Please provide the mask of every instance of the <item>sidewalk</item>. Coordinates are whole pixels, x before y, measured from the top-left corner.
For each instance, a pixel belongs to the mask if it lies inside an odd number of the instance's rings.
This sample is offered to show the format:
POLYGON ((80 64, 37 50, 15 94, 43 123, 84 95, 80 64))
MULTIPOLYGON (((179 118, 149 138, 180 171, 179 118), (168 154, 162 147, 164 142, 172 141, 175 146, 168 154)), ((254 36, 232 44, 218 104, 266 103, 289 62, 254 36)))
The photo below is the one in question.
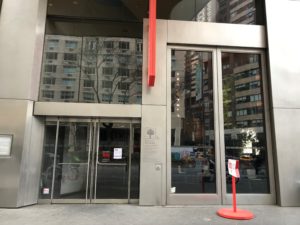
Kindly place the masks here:
POLYGON ((242 206, 239 208, 251 210, 255 215, 255 219, 248 221, 238 221, 221 218, 216 215, 216 211, 224 206, 186 206, 149 207, 133 205, 124 205, 102 204, 81 205, 71 204, 67 205, 58 204, 54 205, 37 205, 16 209, 0 209, 0 224, 3 225, 99 225, 188 225, 232 225, 241 224, 264 225, 300 225, 300 208, 296 207, 260 206, 242 206))

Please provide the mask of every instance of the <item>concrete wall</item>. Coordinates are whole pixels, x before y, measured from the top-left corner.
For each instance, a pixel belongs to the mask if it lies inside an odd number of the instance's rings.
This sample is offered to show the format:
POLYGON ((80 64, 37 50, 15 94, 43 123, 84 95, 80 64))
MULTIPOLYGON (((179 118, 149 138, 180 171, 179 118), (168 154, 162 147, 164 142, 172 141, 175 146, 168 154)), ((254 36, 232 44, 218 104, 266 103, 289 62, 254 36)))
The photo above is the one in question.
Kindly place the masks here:
POLYGON ((11 156, 0 158, 0 207, 19 207, 37 202, 42 144, 42 122, 33 117, 33 106, 38 94, 44 34, 46 15, 47 0, 33 0, 29 1, 13 0, 3 0, 0 18, 0 106, 0 134, 13 134, 13 140, 11 156))
POLYGON ((266 10, 267 28, 270 74, 270 83, 272 99, 272 109, 274 124, 274 136, 276 147, 276 156, 275 161, 277 165, 277 185, 278 203, 282 206, 300 206, 300 143, 299 139, 300 135, 300 130, 299 126, 300 122, 300 65, 299 61, 300 57, 300 32, 299 28, 300 14, 300 1, 282 0, 265 0, 266 4, 266 10))

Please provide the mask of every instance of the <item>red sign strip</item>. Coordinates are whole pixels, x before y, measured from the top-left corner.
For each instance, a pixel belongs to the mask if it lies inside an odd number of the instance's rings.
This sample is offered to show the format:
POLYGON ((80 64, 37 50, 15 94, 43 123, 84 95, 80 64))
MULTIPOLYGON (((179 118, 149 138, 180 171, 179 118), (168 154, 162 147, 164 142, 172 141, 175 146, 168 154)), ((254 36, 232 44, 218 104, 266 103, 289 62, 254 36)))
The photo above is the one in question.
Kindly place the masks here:
POLYGON ((156 73, 156 0, 149 0, 149 23, 148 50, 148 86, 154 86, 156 73))

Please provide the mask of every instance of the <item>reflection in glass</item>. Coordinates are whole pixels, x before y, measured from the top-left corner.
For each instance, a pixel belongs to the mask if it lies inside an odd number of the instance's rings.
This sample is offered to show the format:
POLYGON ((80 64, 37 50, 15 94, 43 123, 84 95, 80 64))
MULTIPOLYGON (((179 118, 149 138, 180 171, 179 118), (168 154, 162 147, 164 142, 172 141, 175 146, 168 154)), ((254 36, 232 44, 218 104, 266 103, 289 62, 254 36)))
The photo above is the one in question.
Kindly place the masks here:
POLYGON ((99 142, 97 166, 96 183, 96 198, 121 199, 128 199, 128 161, 130 134, 130 129, 129 124, 107 123, 101 123, 100 130, 99 142))
POLYGON ((240 24, 264 24, 263 17, 263 1, 259 0, 249 0, 245 1, 231 0, 186 0, 174 1, 166 0, 164 1, 158 1, 158 12, 157 14, 159 19, 183 20, 186 21, 211 22, 229 23, 240 24))
POLYGON ((40 190, 39 197, 43 199, 50 199, 51 195, 52 182, 53 176, 53 168, 55 149, 56 129, 56 123, 52 124, 46 124, 45 128, 44 145, 43 161, 42 166, 41 175, 40 186, 40 190))
POLYGON ((82 123, 61 123, 59 127, 58 143, 55 173, 54 189, 54 193, 53 198, 86 199, 86 194, 87 170, 88 166, 89 144, 89 128, 88 124, 82 123))
POLYGON ((172 169, 171 185, 173 193, 216 193, 215 148, 214 121, 213 94, 213 82, 212 59, 212 53, 208 52, 192 51, 172 50, 172 55, 171 94, 172 98, 171 111, 171 147, 172 169))
POLYGON ((137 104, 141 104, 142 88, 142 40, 135 38, 90 37, 80 37, 56 35, 46 35, 43 63, 42 76, 40 87, 40 93, 39 100, 44 101, 85 102, 98 103, 137 104))
MULTIPOLYGON (((259 54, 233 53, 222 53, 222 74, 223 96, 224 125, 226 165, 229 158, 240 160, 240 173, 241 177, 238 182, 237 189, 237 193, 269 193, 269 182, 267 156, 267 151, 265 127, 263 93, 262 82, 262 72, 259 54)), ((231 178, 227 175, 227 192, 231 192, 231 178)))

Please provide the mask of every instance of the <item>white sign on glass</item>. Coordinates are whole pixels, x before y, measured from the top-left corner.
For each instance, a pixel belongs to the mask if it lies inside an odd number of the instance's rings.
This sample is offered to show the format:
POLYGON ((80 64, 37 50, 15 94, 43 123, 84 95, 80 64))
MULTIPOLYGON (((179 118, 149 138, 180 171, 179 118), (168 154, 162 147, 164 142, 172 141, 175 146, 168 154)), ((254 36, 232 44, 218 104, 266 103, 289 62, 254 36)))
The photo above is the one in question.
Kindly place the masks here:
POLYGON ((46 194, 50 194, 50 189, 48 188, 43 188, 43 194, 48 195, 46 194))
POLYGON ((114 148, 113 159, 122 159, 122 148, 114 148))
POLYGON ((11 150, 12 139, 12 135, 0 135, 0 156, 10 156, 11 150))

